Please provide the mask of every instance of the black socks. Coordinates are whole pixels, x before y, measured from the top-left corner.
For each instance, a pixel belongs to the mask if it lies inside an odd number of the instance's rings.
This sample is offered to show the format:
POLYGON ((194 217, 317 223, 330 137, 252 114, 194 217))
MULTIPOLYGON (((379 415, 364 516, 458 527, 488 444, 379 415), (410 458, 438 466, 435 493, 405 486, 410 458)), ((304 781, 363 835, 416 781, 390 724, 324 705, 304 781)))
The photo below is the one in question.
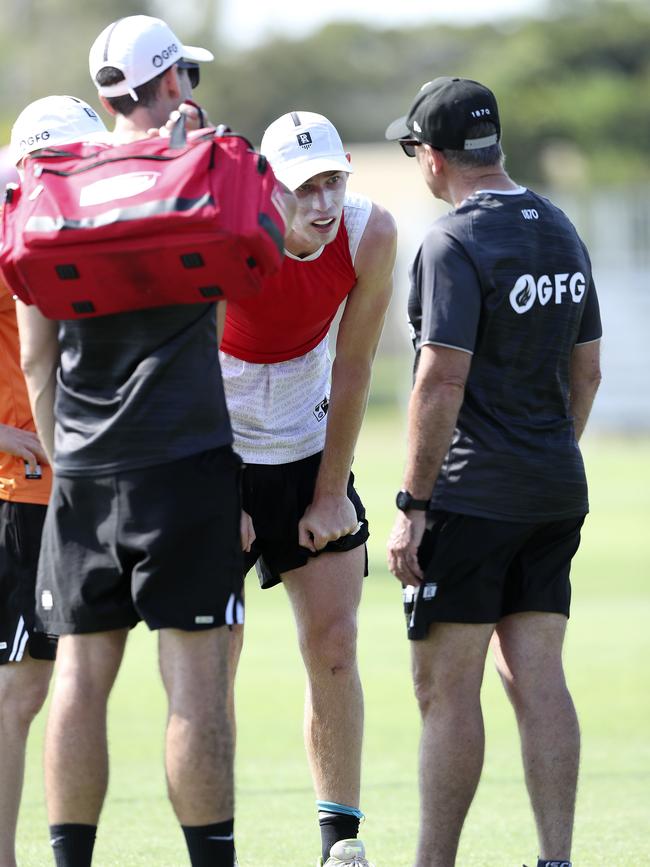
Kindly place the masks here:
POLYGON ((181 826, 184 833, 192 867, 233 867, 235 858, 234 839, 234 819, 205 826, 181 826))
POLYGON ((323 861, 327 861, 332 846, 340 840, 356 838, 358 834, 360 819, 356 816, 332 812, 319 811, 319 821, 322 844, 323 861))
POLYGON ((91 863, 97 828, 95 825, 64 823, 49 826, 50 840, 55 860, 56 867, 90 867, 91 863))

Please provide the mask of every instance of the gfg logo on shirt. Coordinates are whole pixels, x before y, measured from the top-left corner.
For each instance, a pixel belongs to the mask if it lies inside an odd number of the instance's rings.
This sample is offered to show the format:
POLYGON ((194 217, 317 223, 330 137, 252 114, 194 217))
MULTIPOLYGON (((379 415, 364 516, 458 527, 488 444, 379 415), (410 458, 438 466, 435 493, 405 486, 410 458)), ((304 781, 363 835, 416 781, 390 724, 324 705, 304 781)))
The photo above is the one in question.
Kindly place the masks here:
POLYGON ((510 302, 516 313, 522 314, 531 309, 537 299, 543 307, 553 299, 555 304, 561 304, 565 298, 570 298, 573 302, 578 303, 582 300, 586 289, 586 278, 580 271, 573 274, 565 273, 550 275, 542 275, 536 278, 529 274, 522 275, 517 280, 509 295, 510 302))

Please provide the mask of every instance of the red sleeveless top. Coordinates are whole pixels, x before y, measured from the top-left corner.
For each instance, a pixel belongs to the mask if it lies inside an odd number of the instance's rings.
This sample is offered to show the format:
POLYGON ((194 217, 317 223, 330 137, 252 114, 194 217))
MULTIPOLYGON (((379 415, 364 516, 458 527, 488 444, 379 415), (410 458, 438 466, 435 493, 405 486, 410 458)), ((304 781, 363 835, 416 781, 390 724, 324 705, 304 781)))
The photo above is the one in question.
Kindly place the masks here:
POLYGON ((340 305, 354 286, 357 278, 350 252, 347 231, 342 217, 336 238, 322 248, 320 255, 313 259, 296 259, 286 256, 278 273, 265 280, 262 290, 257 296, 228 303, 226 320, 221 350, 230 355, 248 362, 263 364, 281 362, 302 356, 318 345, 326 335, 340 305))

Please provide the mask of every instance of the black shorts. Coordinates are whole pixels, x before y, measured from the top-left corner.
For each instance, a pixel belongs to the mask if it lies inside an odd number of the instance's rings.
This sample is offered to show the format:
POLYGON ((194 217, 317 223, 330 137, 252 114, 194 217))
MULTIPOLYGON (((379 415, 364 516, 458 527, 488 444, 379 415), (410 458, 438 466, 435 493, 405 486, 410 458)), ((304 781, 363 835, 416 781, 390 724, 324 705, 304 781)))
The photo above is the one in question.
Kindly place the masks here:
POLYGON ((415 640, 426 638, 430 625, 436 622, 451 622, 484 624, 495 623, 508 614, 533 611, 559 613, 569 617, 571 590, 569 577, 571 561, 580 544, 580 530, 585 517, 542 523, 519 523, 487 519, 438 510, 430 515, 432 522, 425 533, 417 555, 425 577, 419 588, 405 587, 404 600, 408 637, 415 640))
POLYGON ((243 620, 243 611, 237 603, 242 583, 242 555, 239 535, 241 462, 229 446, 194 455, 166 464, 87 479, 56 476, 43 534, 37 589, 37 620, 45 629, 63 634, 97 632, 129 627, 143 619, 151 629, 170 628, 192 631, 216 627, 243 620))
MULTIPOLYGON (((321 452, 298 461, 276 465, 246 464, 243 476, 243 506, 252 519, 256 535, 251 552, 245 554, 245 573, 256 564, 261 587, 267 589, 280 583, 282 574, 307 564, 310 558, 326 552, 345 552, 365 544, 370 535, 364 507, 354 487, 354 477, 351 472, 346 494, 354 506, 361 526, 357 532, 328 543, 322 551, 314 553, 298 544, 298 524, 312 500, 321 458, 321 452)), ((367 576, 367 555, 364 573, 367 576)))
POLYGON ((0 664, 21 661, 26 648, 33 659, 54 660, 56 653, 56 637, 35 631, 35 585, 42 529, 47 507, 43 505, 0 500, 0 664))

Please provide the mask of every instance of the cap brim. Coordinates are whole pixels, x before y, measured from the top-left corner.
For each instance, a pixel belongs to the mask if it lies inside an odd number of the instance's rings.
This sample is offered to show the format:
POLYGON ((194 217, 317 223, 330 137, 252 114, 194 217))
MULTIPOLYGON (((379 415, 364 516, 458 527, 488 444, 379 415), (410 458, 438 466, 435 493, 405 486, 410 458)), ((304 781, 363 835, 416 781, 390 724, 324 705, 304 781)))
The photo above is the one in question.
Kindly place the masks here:
POLYGON ((209 50, 199 47, 186 45, 182 45, 182 59, 194 62, 209 62, 214 60, 214 55, 209 50))
POLYGON ((351 174, 353 170, 349 162, 344 158, 322 157, 311 160, 307 159, 293 165, 283 166, 274 171, 275 176, 292 191, 296 189, 312 177, 323 172, 339 171, 351 174))
POLYGON ((385 138, 388 140, 396 140, 412 136, 412 133, 409 129, 406 123, 407 115, 406 115, 393 121, 387 128, 385 132, 385 138))

